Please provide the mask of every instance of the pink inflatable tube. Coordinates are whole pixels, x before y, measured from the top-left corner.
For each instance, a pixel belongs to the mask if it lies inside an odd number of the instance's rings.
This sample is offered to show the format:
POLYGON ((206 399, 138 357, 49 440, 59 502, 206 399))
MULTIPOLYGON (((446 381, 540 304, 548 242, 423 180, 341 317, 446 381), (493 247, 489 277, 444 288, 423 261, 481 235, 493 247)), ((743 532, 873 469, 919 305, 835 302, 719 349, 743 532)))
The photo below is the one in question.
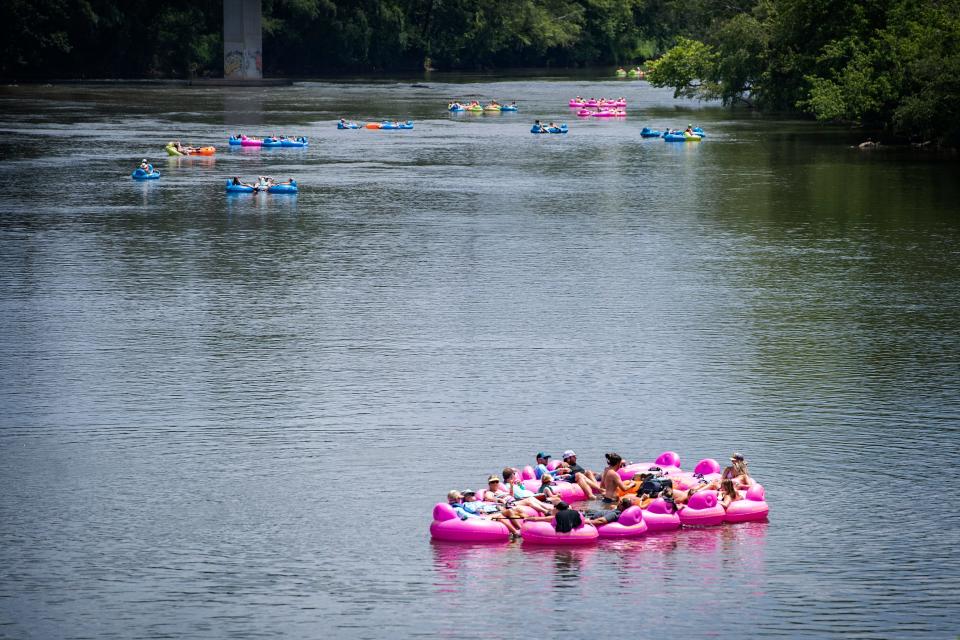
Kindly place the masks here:
MULTIPOLYGON (((536 510, 529 506, 525 505, 515 505, 514 508, 521 512, 525 516, 531 517, 541 515, 536 510)), ((477 501, 484 504, 495 505, 499 503, 487 501, 477 501)), ((476 493, 479 496, 483 495, 482 491, 476 493)))
POLYGON ((730 503, 726 510, 724 521, 731 523, 753 521, 762 521, 767 519, 769 511, 769 507, 765 499, 765 492, 762 486, 758 484, 751 487, 747 491, 744 499, 730 503))
POLYGON ((681 525, 681 521, 677 512, 674 512, 672 506, 661 498, 657 498, 651 502, 643 512, 643 519, 647 526, 650 532, 678 529, 681 525))
POLYGON ((509 531, 505 525, 499 522, 478 518, 470 518, 466 520, 461 520, 449 504, 439 503, 433 509, 433 521, 430 527, 431 537, 440 540, 460 542, 507 542, 510 537, 509 531))
POLYGON ((641 473, 646 471, 652 467, 658 467, 668 474, 677 474, 683 472, 680 468, 680 459, 679 455, 671 451, 662 453, 654 462, 650 462, 634 463, 617 471, 623 480, 630 480, 637 473, 641 473))
POLYGON ((241 146, 263 146, 263 140, 257 140, 249 138, 246 136, 242 136, 241 141, 241 146))
POLYGON ((594 107, 598 106, 598 101, 595 99, 591 99, 587 101, 586 100, 585 105, 590 107, 594 107))
POLYGON ((713 526, 721 524, 725 517, 725 509, 719 504, 715 491, 702 491, 689 498, 686 508, 682 509, 679 514, 681 523, 686 526, 713 526))
POLYGON ((589 109, 583 108, 576 112, 578 116, 582 117, 586 117, 591 116, 594 112, 589 109))
POLYGON ((705 475, 715 474, 719 474, 723 471, 720 465, 715 459, 703 459, 698 462, 694 469, 693 473, 705 475))
POLYGON ((672 480, 673 478, 675 488, 681 490, 687 490, 702 483, 701 478, 706 482, 710 482, 715 480, 719 480, 721 475, 721 469, 719 464, 716 460, 710 459, 704 459, 699 462, 692 473, 669 474, 672 480))
POLYGON ((644 520, 642 511, 639 507, 633 506, 623 511, 617 521, 598 527, 598 534, 600 538, 609 539, 617 539, 637 537, 643 535, 647 532, 648 527, 644 520))
POLYGON ((575 99, 571 99, 569 102, 569 106, 572 107, 582 107, 586 106, 586 102, 582 100, 579 101, 575 99))
POLYGON ((522 527, 521 533, 524 544, 567 546, 590 544, 595 543, 599 537, 598 529, 590 524, 585 524, 579 528, 567 533, 559 533, 554 530, 553 522, 541 521, 525 522, 522 527))
MULTIPOLYGON (((553 488, 564 501, 569 502, 580 501, 586 499, 586 495, 578 484, 563 482, 554 482, 553 488)), ((535 479, 535 472, 532 466, 528 465, 521 470, 520 474, 524 488, 539 493, 540 489, 540 481, 535 479)), ((558 463, 551 461, 548 465, 552 472, 558 463)))
POLYGON ((592 114, 593 117, 612 117, 616 115, 613 111, 605 110, 601 110, 592 114))

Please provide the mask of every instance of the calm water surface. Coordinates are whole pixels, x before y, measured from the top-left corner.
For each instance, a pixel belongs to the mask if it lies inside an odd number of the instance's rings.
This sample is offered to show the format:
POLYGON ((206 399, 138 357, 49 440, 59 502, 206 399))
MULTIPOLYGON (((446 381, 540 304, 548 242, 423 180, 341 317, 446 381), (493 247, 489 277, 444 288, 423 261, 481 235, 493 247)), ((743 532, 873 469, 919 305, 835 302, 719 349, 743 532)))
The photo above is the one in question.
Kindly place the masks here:
POLYGON ((278 89, 7 87, 0 92, 0 638, 517 637, 563 633, 594 637, 956 637, 960 612, 960 504, 952 487, 960 449, 960 165, 950 159, 852 151, 848 132, 679 101, 642 83, 471 79, 445 83, 305 83, 278 89), (674 448, 686 464, 743 450, 772 505, 770 522, 675 533, 579 550, 451 546, 430 543, 430 509, 451 488, 475 488, 505 464, 527 464, 535 451, 568 449, 596 469, 609 449, 637 461, 674 448), (631 114, 625 122, 578 122, 564 104, 575 95, 627 95, 631 114), (226 176, 296 176, 300 196, 224 197, 226 176), (229 131, 310 135, 308 150, 245 150, 225 146, 229 131), (521 100, 521 114, 452 116, 443 109, 449 97, 521 100), (641 125, 704 125, 710 138, 698 146, 640 140, 641 125), (413 119, 411 132, 336 131, 336 117, 413 119), (214 158, 165 158, 161 147, 172 138, 220 147, 214 158), (568 136, 531 136, 528 125, 534 117, 571 123, 568 136), (127 174, 145 156, 164 172, 157 183, 135 184, 127 174))

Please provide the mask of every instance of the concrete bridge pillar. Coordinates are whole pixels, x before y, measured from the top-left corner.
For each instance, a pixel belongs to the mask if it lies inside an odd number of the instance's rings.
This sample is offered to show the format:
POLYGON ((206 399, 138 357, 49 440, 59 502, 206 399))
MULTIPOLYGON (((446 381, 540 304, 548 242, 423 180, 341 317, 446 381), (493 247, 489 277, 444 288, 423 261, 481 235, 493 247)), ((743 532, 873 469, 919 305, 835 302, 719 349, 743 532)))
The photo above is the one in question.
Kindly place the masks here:
POLYGON ((224 79, 257 80, 262 79, 262 51, 261 0, 224 0, 224 79))

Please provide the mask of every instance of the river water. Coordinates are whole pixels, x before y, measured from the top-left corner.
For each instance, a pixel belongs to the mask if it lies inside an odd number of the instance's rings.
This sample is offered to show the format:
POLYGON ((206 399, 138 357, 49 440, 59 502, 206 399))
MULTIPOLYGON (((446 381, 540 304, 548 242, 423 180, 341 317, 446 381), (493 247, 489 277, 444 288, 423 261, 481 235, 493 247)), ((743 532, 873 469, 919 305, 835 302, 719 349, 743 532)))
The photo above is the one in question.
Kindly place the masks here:
POLYGON ((5 87, 0 95, 0 638, 505 637, 549 636, 944 638, 958 634, 960 511, 953 472, 960 457, 960 165, 950 158, 851 149, 863 138, 838 129, 679 100, 644 83, 470 77, 414 82, 300 83, 288 88, 5 87), (536 549, 524 544, 466 547, 430 543, 430 509, 452 488, 477 488, 489 473, 569 448, 594 469, 612 449, 635 461, 675 449, 686 465, 742 450, 771 502, 770 522, 685 531, 580 550, 536 549), (626 95, 631 115, 624 121, 578 121, 565 104, 575 95, 626 95), (296 177, 300 195, 224 197, 225 177, 296 177), (227 149, 231 132, 308 134, 307 150, 227 149), (450 115, 444 105, 451 98, 520 100, 520 114, 450 115), (697 145, 639 139, 641 125, 704 126, 709 139, 697 145), (337 131, 332 122, 338 118, 416 120, 413 132, 337 131), (170 139, 218 145, 214 158, 165 158, 161 147, 170 139), (567 136, 530 136, 533 118, 570 122, 567 136), (164 173, 158 182, 135 183, 128 173, 145 156, 164 173))

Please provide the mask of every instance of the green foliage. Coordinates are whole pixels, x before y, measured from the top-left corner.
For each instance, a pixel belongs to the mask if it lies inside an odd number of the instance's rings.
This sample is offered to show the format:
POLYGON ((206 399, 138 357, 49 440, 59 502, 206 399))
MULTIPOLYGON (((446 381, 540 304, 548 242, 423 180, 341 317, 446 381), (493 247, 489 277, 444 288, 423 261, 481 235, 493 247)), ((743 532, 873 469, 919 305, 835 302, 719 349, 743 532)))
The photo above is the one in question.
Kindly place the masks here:
POLYGON ((956 98, 960 93, 960 3, 913 0, 757 0, 732 16, 724 5, 709 9, 709 26, 695 39, 680 36, 666 54, 652 64, 651 83, 674 88, 676 95, 720 100, 730 103, 741 100, 768 110, 800 110, 822 120, 848 121, 882 129, 893 135, 954 142, 960 138, 960 107, 956 98))
POLYGON ((719 99, 719 91, 715 81, 719 60, 719 55, 713 46, 694 40, 681 37, 675 46, 651 64, 647 80, 655 86, 670 86, 675 88, 675 97, 684 97, 706 99, 719 99))
MULTIPOLYGON (((744 102, 766 110, 801 111, 819 119, 857 122, 895 134, 955 142, 960 135, 960 0, 598 0, 262 0, 265 73, 305 76, 355 70, 422 69, 425 65, 445 69, 556 65, 630 64, 663 53, 651 66, 650 80, 656 85, 673 87, 677 96, 744 102)), ((132 3, 125 0, 6 0, 6 37, 0 45, 0 75, 7 78, 189 76, 222 74, 222 0, 170 0, 132 3)))

